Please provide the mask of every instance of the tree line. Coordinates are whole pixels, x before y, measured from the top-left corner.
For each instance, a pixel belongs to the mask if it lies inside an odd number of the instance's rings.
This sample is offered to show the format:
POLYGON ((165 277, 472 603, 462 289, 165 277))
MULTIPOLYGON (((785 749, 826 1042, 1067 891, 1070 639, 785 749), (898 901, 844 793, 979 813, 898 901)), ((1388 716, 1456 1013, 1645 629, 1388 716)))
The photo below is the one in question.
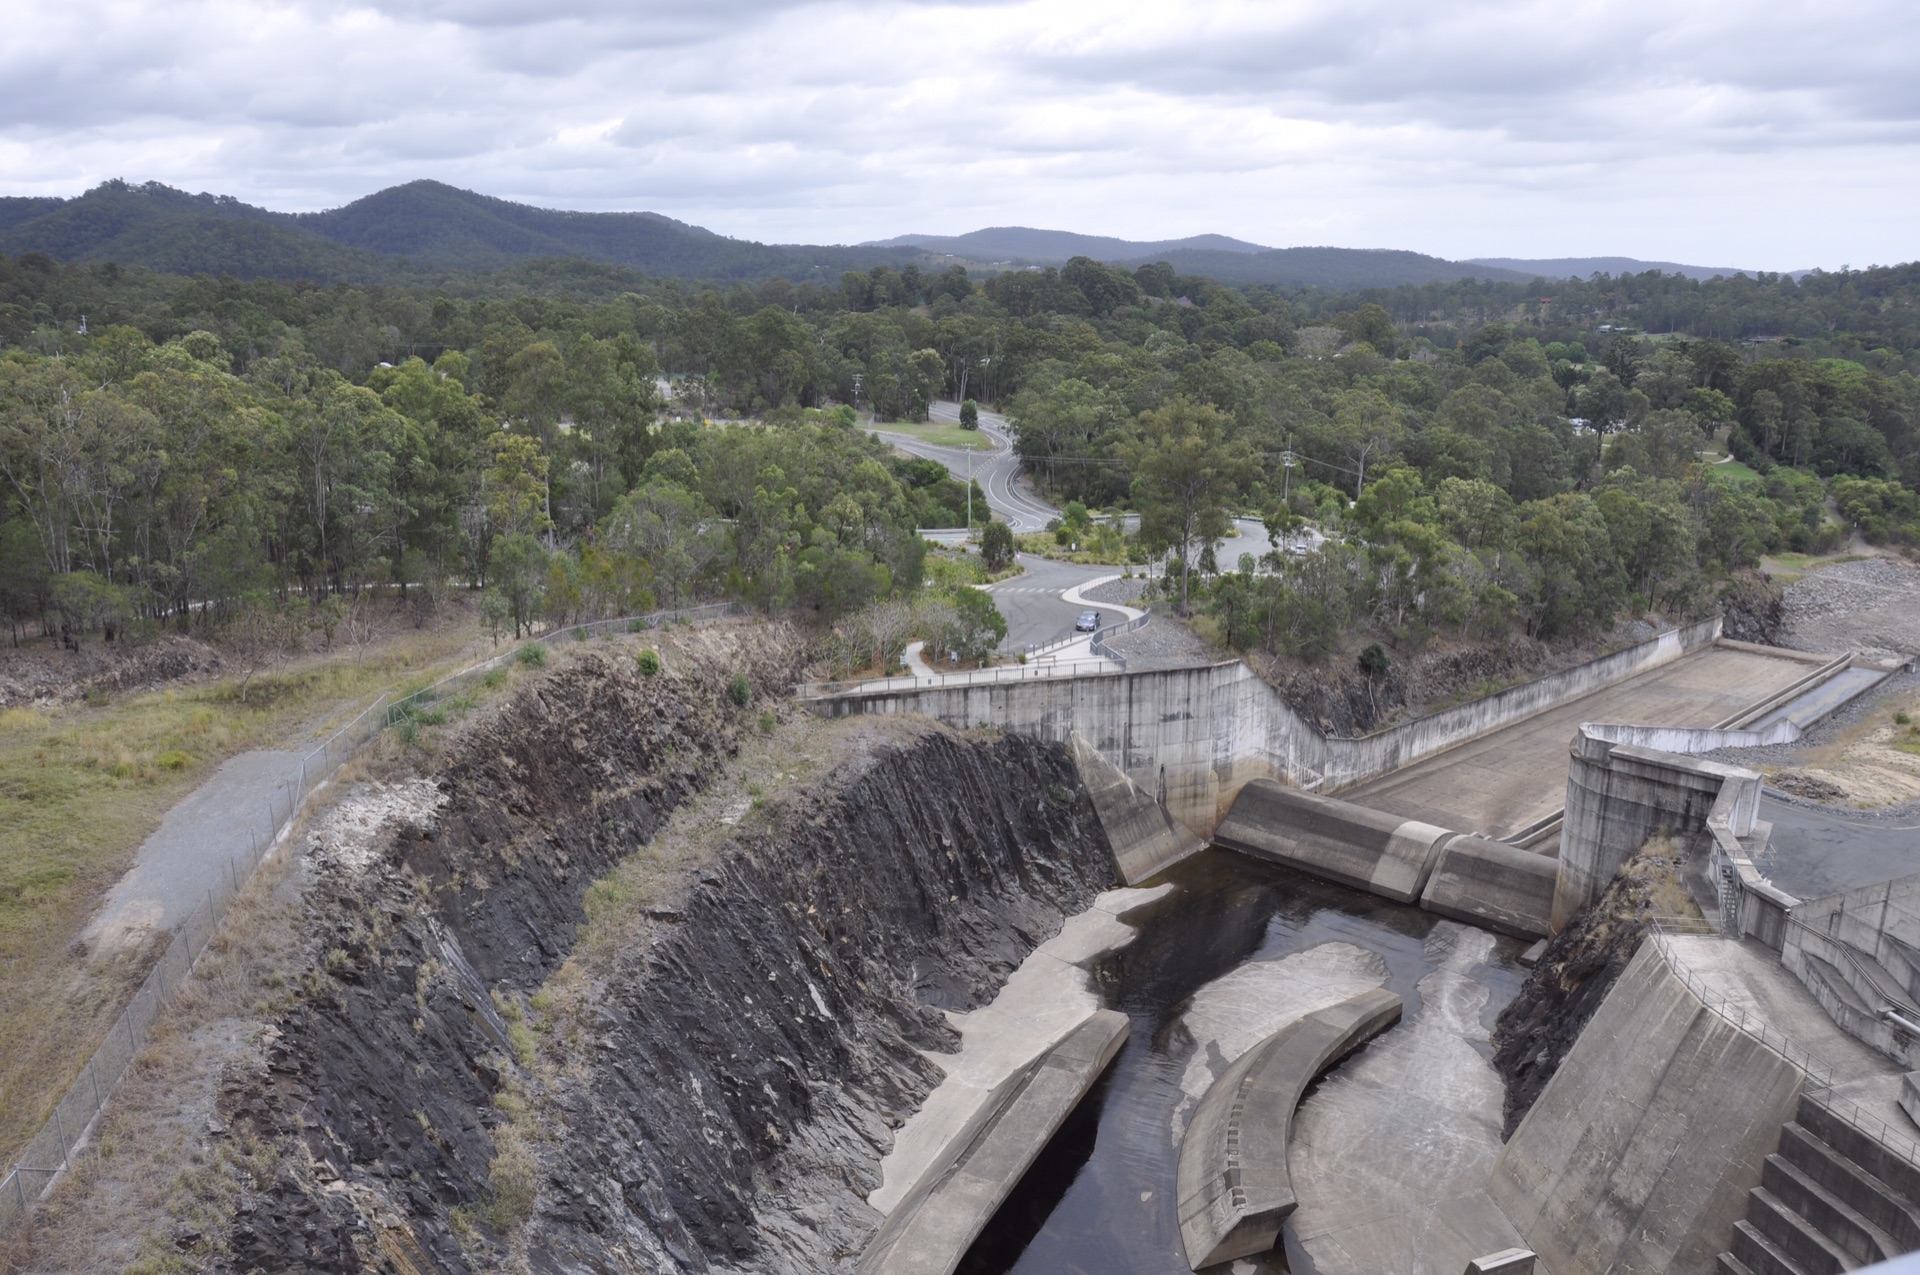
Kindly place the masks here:
POLYGON ((0 599, 15 624, 102 628, 134 617, 189 624, 265 594, 317 607, 372 585, 430 592, 455 579, 482 589, 504 624, 729 594, 834 618, 916 587, 925 571, 914 527, 959 522, 966 492, 931 464, 894 458, 852 426, 856 409, 882 420, 923 418, 933 398, 978 399, 1008 412, 1035 479, 1058 499, 1142 514, 1141 552, 1173 549, 1190 594, 1193 571, 1228 634, 1310 654, 1359 622, 1414 641, 1424 626, 1562 633, 1634 604, 1685 610, 1764 551, 1820 548, 1851 528, 1893 542, 1920 532, 1913 268, 1707 281, 1649 275, 1530 285, 1465 282, 1346 294, 1224 285, 1158 264, 1127 271, 1088 260, 976 279, 960 268, 849 271, 836 283, 701 285, 568 261, 399 287, 333 287, 62 264, 31 256, 0 260, 0 599), (1349 554, 1342 566, 1295 554, 1238 584, 1222 529, 1227 512, 1319 522, 1349 554), (1723 439, 1736 464, 1701 464, 1723 439))

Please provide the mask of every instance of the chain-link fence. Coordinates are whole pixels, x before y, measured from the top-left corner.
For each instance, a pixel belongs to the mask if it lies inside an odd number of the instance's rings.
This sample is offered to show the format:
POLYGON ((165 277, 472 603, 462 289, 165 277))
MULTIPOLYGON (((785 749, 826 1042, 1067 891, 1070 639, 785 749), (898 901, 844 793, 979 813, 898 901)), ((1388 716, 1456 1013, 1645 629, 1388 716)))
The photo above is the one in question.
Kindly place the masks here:
MULTIPOLYGON (((0 1183, 0 1233, 16 1225, 67 1166, 108 1098, 148 1039, 167 1000, 188 976, 238 894, 293 819, 307 795, 331 776, 387 726, 461 691, 520 656, 524 644, 393 702, 387 693, 302 758, 296 784, 278 787, 262 797, 259 819, 247 846, 229 858, 215 886, 178 927, 168 947, 13 1169, 0 1183)), ((546 644, 721 619, 745 610, 739 603, 718 604, 590 623, 538 635, 535 640, 546 644)))

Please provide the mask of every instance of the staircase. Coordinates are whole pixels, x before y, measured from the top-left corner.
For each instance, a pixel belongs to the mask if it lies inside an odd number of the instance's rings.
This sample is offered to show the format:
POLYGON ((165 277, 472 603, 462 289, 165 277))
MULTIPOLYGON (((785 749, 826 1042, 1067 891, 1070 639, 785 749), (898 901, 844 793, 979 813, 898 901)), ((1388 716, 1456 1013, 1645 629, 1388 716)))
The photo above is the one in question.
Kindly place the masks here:
POLYGON ((1732 1248, 1717 1258, 1722 1275, 1840 1275, 1920 1248, 1920 1168, 1828 1110, 1816 1098, 1803 1096, 1795 1120, 1784 1127, 1778 1151, 1766 1158, 1761 1184, 1750 1191, 1748 1217, 1736 1223, 1732 1248))

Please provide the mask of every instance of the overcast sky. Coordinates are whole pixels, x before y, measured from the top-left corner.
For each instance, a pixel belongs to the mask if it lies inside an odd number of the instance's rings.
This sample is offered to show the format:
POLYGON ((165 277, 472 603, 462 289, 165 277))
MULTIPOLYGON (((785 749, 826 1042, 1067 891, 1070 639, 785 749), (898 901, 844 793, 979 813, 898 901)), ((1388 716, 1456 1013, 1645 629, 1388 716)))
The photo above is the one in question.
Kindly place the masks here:
POLYGON ((8 0, 0 49, 0 193, 73 195, 110 176, 224 193, 284 211, 325 208, 418 176, 549 207, 656 210, 744 238, 825 243, 1014 223, 1147 239, 1215 231, 1267 244, 1410 248, 1449 257, 1608 255, 1775 269, 1913 260, 1920 180, 1920 4, 1686 0, 1328 0, 1231 3, 1035 0, 966 4, 806 3, 783 0, 379 0, 363 5, 237 0, 8 0))

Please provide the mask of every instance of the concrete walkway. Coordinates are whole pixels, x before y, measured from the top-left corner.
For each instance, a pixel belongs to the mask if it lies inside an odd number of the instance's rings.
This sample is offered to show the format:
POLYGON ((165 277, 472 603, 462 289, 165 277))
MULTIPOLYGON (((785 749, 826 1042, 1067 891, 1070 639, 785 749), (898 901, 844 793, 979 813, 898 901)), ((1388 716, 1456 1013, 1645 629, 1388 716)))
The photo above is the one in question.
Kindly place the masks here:
POLYGON ((115 884, 81 937, 90 955, 101 959, 138 948, 156 934, 170 932, 196 908, 206 905, 210 890, 236 872, 243 881, 255 847, 274 830, 274 810, 284 813, 299 783, 302 753, 262 749, 237 755, 220 766, 205 782, 167 812, 159 828, 138 848, 133 867, 115 884))

